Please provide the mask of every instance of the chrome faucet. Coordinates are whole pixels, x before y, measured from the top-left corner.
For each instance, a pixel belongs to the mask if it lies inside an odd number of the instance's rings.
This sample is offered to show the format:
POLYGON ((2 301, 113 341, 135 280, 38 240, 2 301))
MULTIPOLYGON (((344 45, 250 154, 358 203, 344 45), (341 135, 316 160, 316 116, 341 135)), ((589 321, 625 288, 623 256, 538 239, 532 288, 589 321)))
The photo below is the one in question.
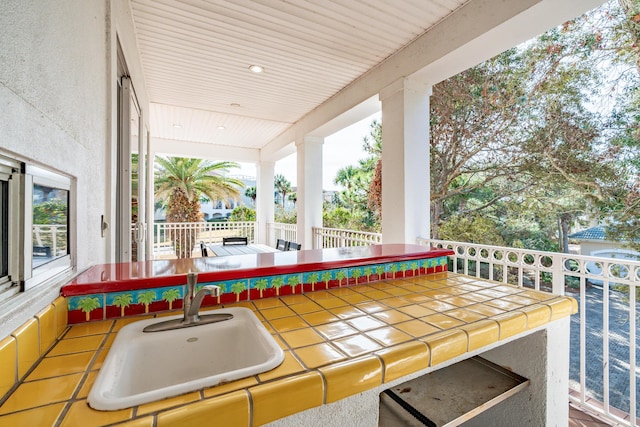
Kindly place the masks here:
POLYGON ((187 291, 183 301, 183 306, 184 314, 182 319, 176 318, 156 323, 150 324, 143 328, 143 332, 157 332, 178 329, 219 322, 232 319, 234 314, 217 312, 199 315, 199 310, 204 296, 208 293, 215 297, 219 297, 221 291, 219 286, 211 285, 204 286, 196 293, 197 273, 189 272, 187 276, 187 291))
POLYGON ((203 298, 207 293, 215 297, 220 296, 220 286, 208 285, 204 286, 196 293, 197 273, 189 272, 187 276, 187 291, 183 301, 184 318, 183 323, 187 325, 193 324, 199 322, 199 311, 203 298))

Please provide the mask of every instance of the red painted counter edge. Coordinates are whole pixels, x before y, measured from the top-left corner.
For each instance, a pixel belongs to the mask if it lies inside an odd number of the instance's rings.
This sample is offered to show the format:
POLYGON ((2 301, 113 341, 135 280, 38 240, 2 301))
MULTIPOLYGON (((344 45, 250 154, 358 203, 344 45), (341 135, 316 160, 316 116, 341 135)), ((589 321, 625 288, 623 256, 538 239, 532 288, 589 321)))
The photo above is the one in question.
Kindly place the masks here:
MULTIPOLYGON (((322 270, 349 268, 367 265, 449 256, 455 253, 450 249, 434 249, 418 245, 375 245, 374 247, 398 249, 398 253, 373 256, 339 259, 328 261, 300 262, 289 262, 278 265, 244 268, 222 271, 197 271, 199 275, 199 282, 210 282, 286 274, 291 274, 322 270), (404 253, 400 253, 401 248, 404 253)), ((61 292, 62 296, 75 296, 99 293, 117 292, 180 285, 184 284, 186 271, 174 274, 146 277, 131 277, 119 279, 110 279, 103 281, 86 281, 101 271, 111 270, 130 271, 153 271, 153 263, 161 262, 178 268, 185 260, 157 260, 139 262, 96 265, 79 274, 73 281, 62 287, 61 292)), ((257 266, 275 254, 250 254, 237 257, 255 257, 257 266)), ((197 267, 198 259, 204 267, 207 259, 199 258, 191 262, 197 267)), ((327 251, 327 249, 305 250, 307 254, 314 255, 313 252, 327 251)), ((342 248, 348 250, 354 248, 342 248)))

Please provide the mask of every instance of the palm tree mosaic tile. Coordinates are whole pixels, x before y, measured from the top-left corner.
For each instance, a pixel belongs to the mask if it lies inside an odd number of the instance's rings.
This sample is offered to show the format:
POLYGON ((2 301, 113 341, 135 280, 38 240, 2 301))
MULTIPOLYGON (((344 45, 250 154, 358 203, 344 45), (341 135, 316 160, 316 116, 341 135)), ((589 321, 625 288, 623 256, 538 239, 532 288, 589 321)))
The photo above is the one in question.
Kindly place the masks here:
MULTIPOLYGON (((447 270, 448 257, 438 257, 425 259, 324 270, 223 281, 198 283, 197 291, 206 285, 215 285, 221 288, 220 296, 205 295, 201 307, 213 306, 315 291, 362 284, 388 279, 396 279, 419 276, 447 270)), ((185 285, 77 296, 68 297, 69 323, 76 323, 175 310, 182 308, 182 303, 185 293, 185 285)))

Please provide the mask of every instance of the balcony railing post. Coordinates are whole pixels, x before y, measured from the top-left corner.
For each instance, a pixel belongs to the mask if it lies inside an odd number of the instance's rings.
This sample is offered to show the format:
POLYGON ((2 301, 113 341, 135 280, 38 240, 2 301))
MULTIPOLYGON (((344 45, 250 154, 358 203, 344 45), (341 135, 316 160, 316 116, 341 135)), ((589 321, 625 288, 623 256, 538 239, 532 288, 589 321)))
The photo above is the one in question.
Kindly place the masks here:
POLYGON ((565 271, 564 259, 563 254, 554 253, 552 256, 552 263, 553 267, 552 272, 552 293, 560 295, 564 295, 565 275, 564 271, 565 271))

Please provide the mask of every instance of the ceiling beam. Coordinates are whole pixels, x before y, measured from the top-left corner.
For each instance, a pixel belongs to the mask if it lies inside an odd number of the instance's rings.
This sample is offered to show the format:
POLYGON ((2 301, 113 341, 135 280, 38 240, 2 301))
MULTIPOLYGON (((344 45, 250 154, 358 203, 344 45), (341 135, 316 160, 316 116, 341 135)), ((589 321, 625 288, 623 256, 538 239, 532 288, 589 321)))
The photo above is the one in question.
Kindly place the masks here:
POLYGON ((215 161, 230 161, 248 163, 257 163, 260 159, 260 154, 258 149, 254 149, 197 142, 158 138, 151 137, 151 141, 152 151, 157 155, 165 155, 179 157, 200 158, 215 161))

